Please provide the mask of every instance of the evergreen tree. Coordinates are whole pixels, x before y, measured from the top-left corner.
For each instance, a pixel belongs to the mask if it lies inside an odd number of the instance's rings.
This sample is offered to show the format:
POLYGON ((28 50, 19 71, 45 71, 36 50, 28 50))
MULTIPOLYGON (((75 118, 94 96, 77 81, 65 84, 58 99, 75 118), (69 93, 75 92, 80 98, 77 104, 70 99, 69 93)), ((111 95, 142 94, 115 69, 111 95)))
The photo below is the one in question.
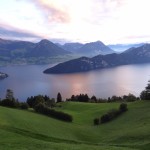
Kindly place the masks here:
POLYGON ((93 95, 91 98, 92 101, 97 102, 97 100, 96 96, 93 95))
POLYGON ((58 93, 57 96, 57 103, 62 102, 62 97, 60 93, 58 93))
POLYGON ((14 99, 13 92, 11 89, 7 89, 6 94, 6 99, 13 100, 14 99))

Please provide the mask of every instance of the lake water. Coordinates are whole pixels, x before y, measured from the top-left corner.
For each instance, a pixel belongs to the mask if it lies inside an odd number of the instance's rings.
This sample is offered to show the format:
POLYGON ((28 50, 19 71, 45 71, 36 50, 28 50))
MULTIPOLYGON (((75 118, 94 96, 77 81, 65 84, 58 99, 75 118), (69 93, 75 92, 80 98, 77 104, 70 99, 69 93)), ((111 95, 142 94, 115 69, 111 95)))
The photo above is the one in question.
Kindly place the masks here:
POLYGON ((60 92, 63 98, 63 99, 71 97, 72 94, 77 95, 75 94, 86 93, 90 96, 94 95, 100 98, 107 98, 113 95, 121 96, 125 94, 132 93, 139 97, 140 92, 144 89, 147 83, 150 78, 150 64, 141 64, 137 65, 128 65, 111 68, 87 72, 85 73, 68 74, 62 75, 57 75, 43 74, 43 71, 52 65, 36 65, 14 66, 0 67, 0 71, 8 74, 10 76, 4 80, 0 80, 0 98, 4 98, 6 93, 6 89, 13 89, 15 98, 17 98, 21 101, 26 101, 27 97, 36 95, 40 94, 44 95, 46 94, 52 98, 56 98, 58 92, 60 92))

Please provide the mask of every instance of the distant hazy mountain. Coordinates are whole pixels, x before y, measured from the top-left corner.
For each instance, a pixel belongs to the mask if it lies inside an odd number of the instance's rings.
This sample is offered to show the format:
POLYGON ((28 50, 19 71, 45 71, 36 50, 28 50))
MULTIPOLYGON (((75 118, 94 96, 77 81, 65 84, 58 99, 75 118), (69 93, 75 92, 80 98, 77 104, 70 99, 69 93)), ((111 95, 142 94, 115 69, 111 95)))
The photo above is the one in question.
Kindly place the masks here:
POLYGON ((30 51, 29 56, 35 57, 39 57, 43 56, 45 57, 52 56, 56 56, 69 54, 71 53, 59 47, 53 43, 49 41, 44 39, 45 40, 42 40, 38 43, 36 44, 34 48, 30 51))
POLYGON ((106 68, 122 65, 132 64, 143 63, 149 63, 150 61, 150 44, 146 44, 142 46, 137 48, 133 48, 126 51, 120 54, 112 53, 114 54, 103 55, 99 55, 92 58, 84 57, 65 62, 66 63, 61 63, 55 66, 44 71, 44 73, 70 73, 79 72, 83 72, 91 70, 106 68))
POLYGON ((67 43, 63 45, 57 44, 57 45, 65 50, 75 53, 82 56, 87 56, 91 57, 101 54, 105 55, 106 54, 114 53, 114 51, 108 47, 103 43, 100 41, 95 41, 97 42, 85 43, 87 44, 75 43, 67 43))
POLYGON ((35 44, 30 42, 22 41, 16 41, 6 40, 0 39, 0 53, 1 57, 25 57, 25 56, 30 50, 34 48, 35 44))
POLYGON ((140 43, 136 44, 118 44, 106 45, 109 47, 114 50, 118 52, 122 52, 130 48, 134 47, 136 47, 134 48, 139 47, 145 44, 146 43, 140 43))
POLYGON ((76 53, 77 50, 81 48, 84 44, 78 43, 64 43, 66 44, 62 45, 59 44, 60 47, 67 51, 69 51, 75 53, 76 53))
POLYGON ((5 40, 0 38, 0 44, 7 44, 13 42, 10 40, 5 40))
POLYGON ((95 56, 100 54, 104 55, 114 53, 114 51, 108 47, 103 43, 100 41, 96 41, 98 42, 93 42, 84 44, 81 48, 79 48, 76 52, 82 55, 83 56, 88 56, 90 57, 95 56))
POLYGON ((25 41, 13 41, 0 39, 0 54, 1 56, 10 57, 43 57, 47 57, 63 55, 69 54, 71 53, 59 47, 53 43, 47 40, 42 40, 38 43, 34 43, 25 41))

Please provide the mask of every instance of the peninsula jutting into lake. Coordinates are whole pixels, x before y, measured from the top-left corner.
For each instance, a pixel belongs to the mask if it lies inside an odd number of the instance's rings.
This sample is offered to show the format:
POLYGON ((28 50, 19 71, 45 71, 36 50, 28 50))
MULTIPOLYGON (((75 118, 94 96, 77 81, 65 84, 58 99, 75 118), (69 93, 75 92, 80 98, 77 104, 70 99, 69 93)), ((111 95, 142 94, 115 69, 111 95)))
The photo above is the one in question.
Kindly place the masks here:
POLYGON ((0 72, 0 79, 3 79, 8 77, 9 76, 5 73, 0 72))

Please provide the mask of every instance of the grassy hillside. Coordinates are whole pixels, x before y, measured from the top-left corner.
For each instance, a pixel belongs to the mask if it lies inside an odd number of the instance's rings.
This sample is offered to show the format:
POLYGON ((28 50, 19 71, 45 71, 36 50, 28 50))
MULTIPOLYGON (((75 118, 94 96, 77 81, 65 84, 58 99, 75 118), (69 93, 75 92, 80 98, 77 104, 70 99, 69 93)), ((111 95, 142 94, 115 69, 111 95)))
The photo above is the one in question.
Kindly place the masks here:
POLYGON ((15 150, 17 149, 22 150, 34 149, 39 150, 43 149, 48 150, 48 149, 61 150, 78 150, 82 149, 91 150, 140 150, 149 150, 150 148, 150 102, 147 101, 128 103, 129 110, 125 113, 119 117, 109 123, 97 126, 93 126, 93 118, 100 116, 112 108, 118 108, 120 103, 106 103, 98 104, 66 102, 61 104, 63 106, 57 109, 68 113, 72 115, 74 119, 72 123, 68 123, 64 122, 41 115, 35 113, 31 111, 26 111, 0 107, 0 149, 15 150))

